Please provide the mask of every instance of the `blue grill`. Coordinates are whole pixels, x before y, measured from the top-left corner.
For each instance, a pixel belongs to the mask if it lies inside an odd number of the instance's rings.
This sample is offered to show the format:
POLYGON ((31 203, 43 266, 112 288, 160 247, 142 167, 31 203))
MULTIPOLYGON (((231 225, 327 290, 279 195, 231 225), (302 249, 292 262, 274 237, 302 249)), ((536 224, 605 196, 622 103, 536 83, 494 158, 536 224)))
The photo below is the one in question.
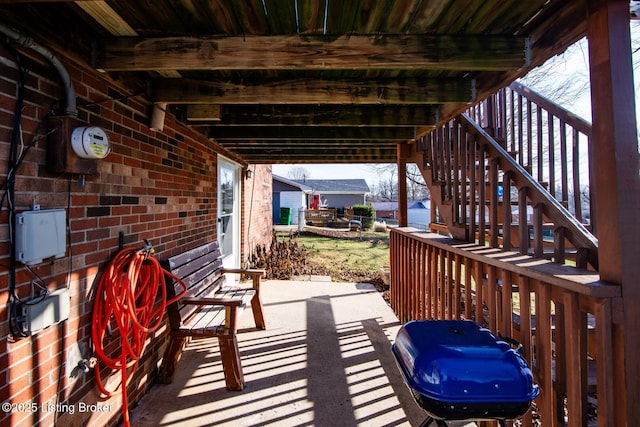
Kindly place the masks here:
POLYGON ((510 344, 495 336, 488 330, 469 320, 439 321, 411 321, 402 326, 392 347, 395 358, 407 384, 419 405, 426 411, 429 416, 424 425, 428 426, 434 420, 438 426, 446 426, 445 420, 477 420, 490 419, 504 421, 522 416, 530 408, 532 400, 538 396, 540 388, 534 383, 532 373, 525 359, 510 344))

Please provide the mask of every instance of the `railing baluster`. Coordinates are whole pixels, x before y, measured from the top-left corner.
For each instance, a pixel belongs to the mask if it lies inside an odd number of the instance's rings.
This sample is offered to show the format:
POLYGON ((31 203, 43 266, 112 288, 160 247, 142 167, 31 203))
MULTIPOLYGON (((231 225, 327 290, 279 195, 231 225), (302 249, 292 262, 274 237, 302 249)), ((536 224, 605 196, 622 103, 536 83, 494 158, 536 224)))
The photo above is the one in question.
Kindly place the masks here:
POLYGON ((565 227, 557 227, 554 231, 554 262, 561 264, 564 264, 566 259, 565 242, 565 227))
POLYGON ((507 270, 502 270, 501 305, 501 323, 500 331, 502 335, 509 337, 513 337, 513 304, 512 273, 507 270))
POLYGON ((510 91, 510 119, 511 117, 510 126, 510 143, 504 146, 510 147, 506 150, 511 152, 515 151, 515 122, 514 118, 516 117, 515 110, 515 91, 510 91))
POLYGON ((437 300, 438 304, 437 305, 436 318, 441 319, 446 319, 446 302, 448 290, 447 269, 446 271, 447 262, 447 258, 445 253, 443 249, 439 249, 438 280, 437 300))
POLYGON ((465 319, 472 319, 472 310, 473 306, 472 295, 472 281, 473 261, 468 258, 464 258, 465 278, 465 307, 464 313, 465 319))
POLYGON ((554 389, 554 419, 559 423, 564 424, 565 419, 564 408, 564 399, 566 395, 567 379, 566 341, 567 337, 565 325, 565 307, 561 299, 557 301, 553 299, 553 289, 552 292, 552 312, 551 325, 552 331, 553 353, 555 354, 554 389))
POLYGON ((554 198, 556 194, 555 177, 555 148, 554 143, 555 139, 554 126, 554 116, 549 111, 547 115, 548 139, 547 141, 548 145, 547 150, 549 174, 548 185, 548 191, 554 198))
POLYGON ((542 205, 538 204, 533 207, 533 233, 534 255, 535 257, 540 258, 544 255, 543 229, 543 224, 542 205))
POLYGON ((573 176, 573 199, 575 216, 578 221, 583 222, 582 207, 582 191, 580 187, 580 164, 579 135, 578 131, 574 128, 572 130, 573 136, 572 140, 573 142, 572 146, 573 176))
POLYGON ((418 319, 428 319, 426 307, 428 307, 427 296, 429 293, 427 288, 429 283, 428 278, 429 269, 428 268, 428 247, 425 243, 421 243, 420 248, 420 255, 418 259, 419 266, 417 266, 420 271, 419 282, 419 286, 420 292, 419 296, 420 304, 420 314, 418 319))
POLYGON ((511 172, 506 172, 503 176, 503 196, 502 200, 503 218, 502 220, 503 224, 503 249, 509 252, 512 248, 512 241, 511 234, 512 220, 511 197, 511 172))
POLYGON ((461 308, 462 270, 462 258, 459 254, 455 254, 454 263, 455 270, 454 275, 454 283, 452 303, 453 304, 452 315, 452 319, 457 320, 461 318, 461 308))
POLYGON ((507 126, 507 101, 506 96, 507 88, 499 92, 500 112, 500 131, 499 135, 502 140, 501 144, 506 150, 507 126))
POLYGON ((438 288, 437 284, 438 278, 437 274, 438 264, 438 249, 434 247, 431 247, 430 260, 431 267, 430 276, 430 284, 429 313, 429 319, 437 319, 437 308, 436 310, 437 302, 438 288))
POLYGON ((598 419, 598 425, 603 426, 612 426, 617 425, 614 411, 616 396, 614 381, 614 371, 613 367, 615 362, 613 355, 615 350, 613 346, 612 329, 608 326, 612 324, 612 305, 611 300, 605 299, 596 302, 595 306, 596 328, 595 335, 598 357, 596 358, 597 372, 598 419))
POLYGON ((476 285, 475 312, 475 322, 481 325, 484 325, 483 312, 484 290, 484 265, 479 261, 474 261, 474 269, 476 281, 476 285))
POLYGON ((542 425, 547 426, 551 426, 555 425, 553 416, 554 412, 554 399, 553 369, 551 315, 551 285, 535 281, 537 290, 535 303, 536 319, 536 369, 541 392, 541 397, 537 399, 541 412, 541 417, 542 425))
POLYGON ((517 154, 515 158, 521 166, 525 166, 526 162, 525 161, 525 155, 523 143, 523 99, 522 95, 518 94, 518 106, 517 104, 518 112, 518 139, 517 148, 518 146, 517 154))
POLYGON ((443 130, 444 158, 444 169, 443 171, 446 184, 446 199, 451 201, 453 197, 452 170, 452 144, 451 131, 450 124, 446 124, 448 125, 443 126, 443 130))
POLYGON ((567 133, 566 124, 564 121, 560 120, 560 149, 561 183, 561 202, 565 204, 565 208, 568 208, 568 159, 567 144, 566 131, 567 133))
POLYGON ((478 185, 478 241, 480 245, 485 245, 486 229, 486 182, 487 184, 486 175, 486 165, 485 150, 484 146, 481 146, 479 151, 476 181, 478 185))
POLYGON ((452 169, 453 175, 453 219, 456 224, 461 224, 461 218, 462 216, 460 210, 465 206, 461 204, 460 197, 460 155, 459 122, 455 119, 452 123, 453 125, 451 142, 453 157, 453 165, 452 169))
POLYGON ((532 122, 533 124, 532 111, 532 101, 527 100, 527 112, 526 116, 527 126, 527 157, 526 162, 524 166, 529 172, 531 175, 533 172, 533 152, 532 133, 533 129, 532 122))
POLYGON ((537 127, 536 131, 537 137, 537 181, 543 184, 544 180, 544 159, 543 152, 544 154, 543 143, 543 118, 542 109, 538 106, 536 111, 537 123, 537 127))
POLYGON ((521 187, 518 192, 518 213, 519 217, 518 219, 519 225, 518 224, 519 233, 519 243, 520 253, 524 255, 529 254, 530 242, 530 234, 528 220, 527 187, 521 187))
POLYGON ((470 196, 469 229, 469 234, 470 236, 469 241, 474 242, 476 241, 477 218, 479 210, 478 208, 478 199, 479 199, 477 183, 477 170, 478 158, 477 145, 474 136, 466 132, 467 138, 469 145, 469 163, 470 181, 469 185, 470 191, 470 196))
POLYGON ((498 197, 498 188, 499 184, 498 177, 498 159, 494 157, 489 160, 489 173, 490 195, 489 199, 490 205, 489 213, 490 235, 490 246, 496 248, 498 247, 499 233, 499 219, 498 210, 499 206, 498 197))
POLYGON ((488 318, 486 321, 490 330, 495 331, 497 330, 497 311, 496 307, 497 293, 497 276, 496 267, 489 265, 487 273, 487 291, 485 299, 485 303, 487 306, 488 314, 488 318))
MULTIPOLYGON (((531 291, 528 278, 520 275, 518 278, 519 282, 518 285, 519 297, 518 301, 519 305, 519 328, 520 332, 517 338, 523 346, 525 359, 528 361, 530 366, 534 365, 533 351, 533 344, 531 326, 531 291)), ((531 427, 533 424, 533 417, 530 410, 522 419, 524 427, 531 427)))
POLYGON ((453 260, 453 256, 446 256, 446 271, 445 294, 443 300, 444 313, 443 315, 445 319, 452 320, 453 318, 453 301, 454 283, 453 260))
MULTIPOLYGON (((461 173, 460 182, 461 189, 460 190, 460 203, 461 215, 459 220, 462 225, 467 224, 468 220, 467 212, 468 202, 467 196, 470 188, 468 165, 468 161, 469 151, 468 147, 469 143, 468 135, 465 128, 460 125, 460 159, 461 163, 460 168, 461 173)), ((469 236, 466 240, 470 240, 469 236)))

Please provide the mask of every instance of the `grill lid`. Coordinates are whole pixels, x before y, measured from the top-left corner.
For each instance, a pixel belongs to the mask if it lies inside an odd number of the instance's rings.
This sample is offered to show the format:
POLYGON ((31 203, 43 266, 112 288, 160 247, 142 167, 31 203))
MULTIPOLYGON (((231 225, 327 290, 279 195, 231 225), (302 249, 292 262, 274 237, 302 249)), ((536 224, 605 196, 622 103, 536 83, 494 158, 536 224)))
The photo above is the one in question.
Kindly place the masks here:
POLYGON ((448 402, 488 403, 503 402, 528 402, 538 397, 539 389, 533 381, 533 375, 524 358, 508 344, 493 335, 489 330, 482 328, 474 322, 466 320, 454 321, 413 321, 406 324, 401 328, 392 347, 397 361, 403 372, 410 388, 428 398, 448 402))

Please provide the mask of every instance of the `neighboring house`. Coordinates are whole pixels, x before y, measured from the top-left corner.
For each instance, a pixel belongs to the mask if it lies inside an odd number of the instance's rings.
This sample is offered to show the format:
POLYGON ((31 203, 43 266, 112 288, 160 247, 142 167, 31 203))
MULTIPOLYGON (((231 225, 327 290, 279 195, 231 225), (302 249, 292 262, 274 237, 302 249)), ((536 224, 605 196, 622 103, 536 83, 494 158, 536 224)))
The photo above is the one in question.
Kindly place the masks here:
POLYGON ((431 204, 430 199, 426 198, 426 199, 419 200, 411 202, 408 202, 408 219, 407 217, 408 226, 422 229, 426 229, 429 224, 431 220, 431 204))
POLYGON ((386 220, 397 221, 398 217, 398 202, 371 202, 371 206, 374 208, 376 216, 376 220, 386 220))
MULTIPOLYGON (((421 200, 408 202, 408 216, 407 221, 409 226, 422 229, 426 228, 430 222, 430 215, 431 211, 430 206, 430 199, 425 199, 421 200)), ((383 220, 393 224, 397 223, 398 217, 398 202, 372 202, 371 204, 375 211, 377 220, 383 220)))
POLYGON ((273 175, 272 194, 273 224, 280 224, 282 219, 281 216, 281 208, 287 208, 291 209, 291 224, 299 224, 299 212, 304 210, 307 205, 307 195, 310 195, 313 191, 311 187, 285 178, 277 175, 273 175))
POLYGON ((319 196, 320 204, 321 207, 334 208, 341 210, 347 207, 355 205, 363 205, 367 203, 367 194, 370 193, 370 189, 364 179, 341 179, 313 180, 308 179, 304 180, 294 180, 298 183, 310 187, 313 191, 309 198, 308 207, 312 207, 314 196, 319 196))

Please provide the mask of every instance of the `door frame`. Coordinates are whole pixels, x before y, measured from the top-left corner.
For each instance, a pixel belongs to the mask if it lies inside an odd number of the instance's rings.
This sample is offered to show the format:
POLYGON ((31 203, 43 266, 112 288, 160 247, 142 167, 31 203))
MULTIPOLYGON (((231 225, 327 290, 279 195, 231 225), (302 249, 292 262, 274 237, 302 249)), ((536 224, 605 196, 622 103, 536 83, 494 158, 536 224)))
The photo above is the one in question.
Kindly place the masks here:
POLYGON ((227 268, 232 268, 240 265, 241 233, 241 224, 242 220, 241 209, 241 199, 242 195, 241 191, 242 167, 237 163, 221 155, 218 155, 217 176, 217 240, 221 248, 222 256, 223 266, 227 268), (231 253, 224 253, 222 238, 224 234, 222 231, 222 211, 223 207, 221 185, 222 181, 222 172, 232 170, 233 176, 233 203, 231 217, 231 240, 231 253))

